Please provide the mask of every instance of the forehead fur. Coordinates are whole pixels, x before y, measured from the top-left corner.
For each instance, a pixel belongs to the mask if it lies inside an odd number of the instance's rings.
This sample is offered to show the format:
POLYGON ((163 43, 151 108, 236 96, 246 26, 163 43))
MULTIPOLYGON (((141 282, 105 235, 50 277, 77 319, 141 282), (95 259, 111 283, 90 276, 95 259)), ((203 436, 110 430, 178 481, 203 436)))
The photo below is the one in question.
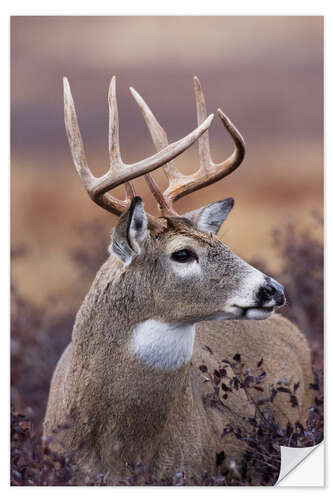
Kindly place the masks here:
POLYGON ((192 222, 188 219, 184 217, 178 216, 180 217, 164 217, 157 220, 162 222, 162 223, 158 231, 154 227, 150 227, 150 235, 154 238, 162 240, 166 237, 170 238, 169 237, 173 235, 188 236, 195 239, 199 242, 211 245, 214 243, 214 237, 211 233, 209 234, 199 231, 192 222))

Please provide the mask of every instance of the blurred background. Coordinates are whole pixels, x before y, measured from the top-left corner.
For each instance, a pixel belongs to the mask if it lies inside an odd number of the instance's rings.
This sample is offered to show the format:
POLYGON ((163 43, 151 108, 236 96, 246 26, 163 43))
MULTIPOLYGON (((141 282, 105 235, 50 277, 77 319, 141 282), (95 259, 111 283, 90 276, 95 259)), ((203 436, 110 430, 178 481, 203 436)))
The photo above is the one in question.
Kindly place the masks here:
MULTIPOLYGON (((133 86, 141 93, 167 131, 170 141, 180 138, 196 127, 193 75, 199 77, 204 90, 209 114, 220 106, 240 130, 247 143, 246 158, 240 168, 225 180, 186 197, 176 204, 180 212, 193 209, 215 200, 233 196, 236 204, 220 235, 224 242, 245 259, 262 262, 279 276, 284 265, 274 232, 306 231, 313 242, 322 242, 322 224, 314 223, 313 214, 322 215, 323 197, 323 18, 318 17, 11 17, 11 110, 12 194, 11 199, 13 311, 13 353, 16 369, 14 373, 14 402, 17 407, 27 407, 40 418, 44 409, 49 377, 61 350, 69 339, 74 315, 82 300, 100 263, 105 259, 110 234, 116 219, 91 202, 74 169, 65 133, 63 111, 62 77, 66 75, 70 82, 90 167, 98 176, 107 170, 108 85, 112 75, 117 75, 117 91, 120 120, 120 141, 123 160, 133 163, 155 152, 140 112, 127 87, 133 86), (28 344, 36 366, 43 358, 45 367, 27 380, 25 373, 34 369, 23 362, 28 344)), ((213 157, 216 162, 226 158, 233 149, 230 138, 216 116, 210 130, 213 157)), ((186 174, 198 168, 197 145, 177 159, 177 166, 186 174)), ((155 202, 141 179, 135 182, 138 193, 145 197, 147 210, 156 214, 155 202)), ((164 186, 163 173, 158 171, 153 176, 164 186)))

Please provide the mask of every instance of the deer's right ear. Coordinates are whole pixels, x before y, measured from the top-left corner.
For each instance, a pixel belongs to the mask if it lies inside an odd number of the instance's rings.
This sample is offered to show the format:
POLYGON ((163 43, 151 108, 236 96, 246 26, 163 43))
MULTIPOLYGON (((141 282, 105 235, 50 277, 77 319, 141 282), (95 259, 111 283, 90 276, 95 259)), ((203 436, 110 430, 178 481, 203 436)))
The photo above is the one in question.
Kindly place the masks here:
POLYGON ((128 210, 122 213, 112 235, 109 250, 118 256, 127 266, 132 262, 134 258, 142 252, 143 244, 148 234, 148 222, 144 207, 143 200, 139 197, 134 197, 128 210))

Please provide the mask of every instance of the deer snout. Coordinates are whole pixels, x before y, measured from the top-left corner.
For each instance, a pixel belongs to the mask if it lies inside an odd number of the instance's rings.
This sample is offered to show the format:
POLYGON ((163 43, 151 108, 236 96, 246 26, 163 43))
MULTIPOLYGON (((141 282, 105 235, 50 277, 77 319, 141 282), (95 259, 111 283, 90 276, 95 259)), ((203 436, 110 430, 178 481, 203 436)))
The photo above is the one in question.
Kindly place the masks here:
POLYGON ((265 283, 259 290, 257 295, 261 305, 266 307, 271 306, 281 306, 285 304, 286 300, 283 286, 271 277, 266 277, 265 283))

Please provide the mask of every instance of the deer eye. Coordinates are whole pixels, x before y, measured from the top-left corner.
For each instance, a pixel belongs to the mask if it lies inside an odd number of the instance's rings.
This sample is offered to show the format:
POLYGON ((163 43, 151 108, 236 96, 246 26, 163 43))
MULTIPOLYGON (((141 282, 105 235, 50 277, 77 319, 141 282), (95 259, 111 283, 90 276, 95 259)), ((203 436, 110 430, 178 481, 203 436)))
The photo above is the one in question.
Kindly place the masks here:
POLYGON ((172 260, 173 260, 180 263, 184 263, 192 261, 197 259, 196 255, 191 250, 187 249, 181 249, 181 250, 174 252, 171 256, 172 260))

